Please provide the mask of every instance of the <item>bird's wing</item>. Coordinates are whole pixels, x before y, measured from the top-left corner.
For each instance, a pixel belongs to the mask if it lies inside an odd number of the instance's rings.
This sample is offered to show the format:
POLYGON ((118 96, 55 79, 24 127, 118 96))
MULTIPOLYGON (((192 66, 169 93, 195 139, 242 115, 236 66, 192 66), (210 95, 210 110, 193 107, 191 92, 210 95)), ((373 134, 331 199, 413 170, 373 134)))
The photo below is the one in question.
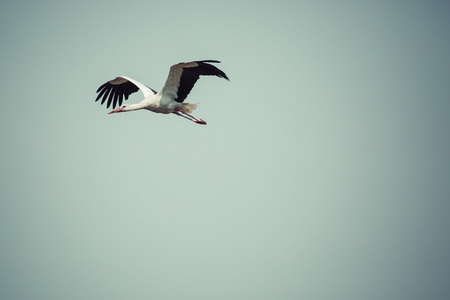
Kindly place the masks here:
POLYGON ((99 93, 95 101, 97 101, 102 97, 101 105, 108 99, 107 104, 108 109, 112 103, 112 108, 115 108, 117 104, 122 106, 123 98, 127 100, 129 95, 136 92, 140 89, 143 93, 144 97, 156 94, 156 91, 133 79, 123 76, 121 76, 107 82, 98 88, 97 93, 99 93))
POLYGON ((220 63, 220 61, 210 60, 204 60, 202 61, 196 61, 185 63, 181 63, 171 66, 168 77, 164 86, 160 92, 163 97, 168 97, 180 103, 184 101, 201 75, 206 75, 215 76, 229 80, 225 73, 216 67, 208 63, 220 63))

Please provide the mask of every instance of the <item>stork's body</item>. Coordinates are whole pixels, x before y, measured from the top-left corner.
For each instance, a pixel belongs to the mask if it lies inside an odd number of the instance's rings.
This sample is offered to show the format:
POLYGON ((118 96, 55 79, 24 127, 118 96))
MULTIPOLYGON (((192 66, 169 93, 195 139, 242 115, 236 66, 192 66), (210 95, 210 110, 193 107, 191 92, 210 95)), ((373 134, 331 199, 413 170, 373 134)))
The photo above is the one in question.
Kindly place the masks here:
POLYGON ((219 61, 207 60, 185 63, 181 63, 174 65, 170 68, 169 75, 163 88, 158 93, 141 83, 131 78, 125 76, 121 76, 105 83, 97 91, 98 95, 96 101, 102 99, 101 105, 107 100, 107 108, 111 105, 115 109, 108 114, 145 109, 157 113, 169 114, 172 113, 190 120, 199 124, 207 124, 201 119, 196 118, 189 114, 197 107, 197 103, 183 103, 200 76, 205 75, 215 76, 229 80, 225 73, 209 63, 219 63, 219 61), (123 98, 127 99, 130 94, 139 90, 143 92, 144 98, 140 103, 128 105, 122 105, 123 98), (118 103, 119 108, 115 108, 118 103))

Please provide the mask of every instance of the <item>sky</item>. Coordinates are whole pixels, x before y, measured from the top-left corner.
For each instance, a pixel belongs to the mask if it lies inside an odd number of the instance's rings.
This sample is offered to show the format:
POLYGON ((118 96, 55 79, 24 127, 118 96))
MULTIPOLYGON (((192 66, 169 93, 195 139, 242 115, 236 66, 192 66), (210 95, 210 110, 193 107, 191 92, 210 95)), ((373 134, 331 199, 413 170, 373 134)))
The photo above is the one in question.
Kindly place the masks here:
MULTIPOLYGON (((450 54, 450 4, 446 1, 285 1, 51 1, 16 1, 0 3, 0 68, 2 99, 0 114, 0 298, 6 300, 39 299, 153 299, 235 299, 369 299, 449 299, 450 257, 450 200, 450 54), (231 80, 203 76, 197 83, 186 101, 201 103, 193 114, 209 123, 205 127, 176 116, 141 111, 107 115, 108 109, 95 101, 97 87, 120 74, 134 78, 158 91, 164 84, 171 64, 206 59, 221 60, 219 66, 231 80)), ((127 102, 136 103, 142 99, 142 93, 134 93, 127 102)))

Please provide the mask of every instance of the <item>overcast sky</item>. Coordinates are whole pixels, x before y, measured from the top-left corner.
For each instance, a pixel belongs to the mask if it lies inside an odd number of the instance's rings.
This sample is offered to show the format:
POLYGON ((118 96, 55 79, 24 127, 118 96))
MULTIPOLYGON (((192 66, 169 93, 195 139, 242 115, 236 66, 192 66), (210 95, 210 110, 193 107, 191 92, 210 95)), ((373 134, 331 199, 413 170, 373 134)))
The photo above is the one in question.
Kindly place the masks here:
MULTIPOLYGON (((96 299, 208 300, 389 299, 450 299, 450 216, 450 170, 450 6, 448 1, 201 1, 14 1, 0 3, 0 65, 2 100, 0 114, 0 298, 5 300, 96 299), (95 91, 102 83, 121 75, 131 76, 158 91, 163 85, 171 65, 182 61, 215 59, 231 81, 209 77, 200 79, 186 101, 200 103, 194 115, 209 123, 205 127, 173 115, 160 115, 145 111, 108 115, 106 107, 95 101, 95 91)), ((130 95, 129 104, 141 101, 142 93, 130 95)))

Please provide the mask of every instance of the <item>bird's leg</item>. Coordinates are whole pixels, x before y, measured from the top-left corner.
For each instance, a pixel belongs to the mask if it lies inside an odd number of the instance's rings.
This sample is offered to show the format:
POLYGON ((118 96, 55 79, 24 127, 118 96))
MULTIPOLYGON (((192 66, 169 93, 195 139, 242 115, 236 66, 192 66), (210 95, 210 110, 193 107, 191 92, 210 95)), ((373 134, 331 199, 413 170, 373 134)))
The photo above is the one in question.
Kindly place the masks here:
POLYGON ((181 114, 182 113, 177 112, 173 112, 175 115, 185 118, 191 121, 195 121, 190 118, 181 114))
POLYGON ((184 111, 181 110, 180 112, 184 114, 193 119, 193 121, 199 124, 207 125, 205 124, 207 124, 204 120, 196 118, 193 116, 189 114, 184 111))
POLYGON ((196 118, 189 114, 181 110, 174 112, 173 113, 177 115, 185 118, 194 122, 198 124, 206 125, 207 124, 204 120, 196 118))
POLYGON ((182 111, 177 111, 173 113, 181 117, 185 118, 198 124, 206 125, 206 122, 201 119, 198 119, 182 111), (188 116, 185 116, 186 114, 188 116), (182 112, 183 114, 181 114, 182 112), (184 113, 185 115, 183 115, 184 113))

